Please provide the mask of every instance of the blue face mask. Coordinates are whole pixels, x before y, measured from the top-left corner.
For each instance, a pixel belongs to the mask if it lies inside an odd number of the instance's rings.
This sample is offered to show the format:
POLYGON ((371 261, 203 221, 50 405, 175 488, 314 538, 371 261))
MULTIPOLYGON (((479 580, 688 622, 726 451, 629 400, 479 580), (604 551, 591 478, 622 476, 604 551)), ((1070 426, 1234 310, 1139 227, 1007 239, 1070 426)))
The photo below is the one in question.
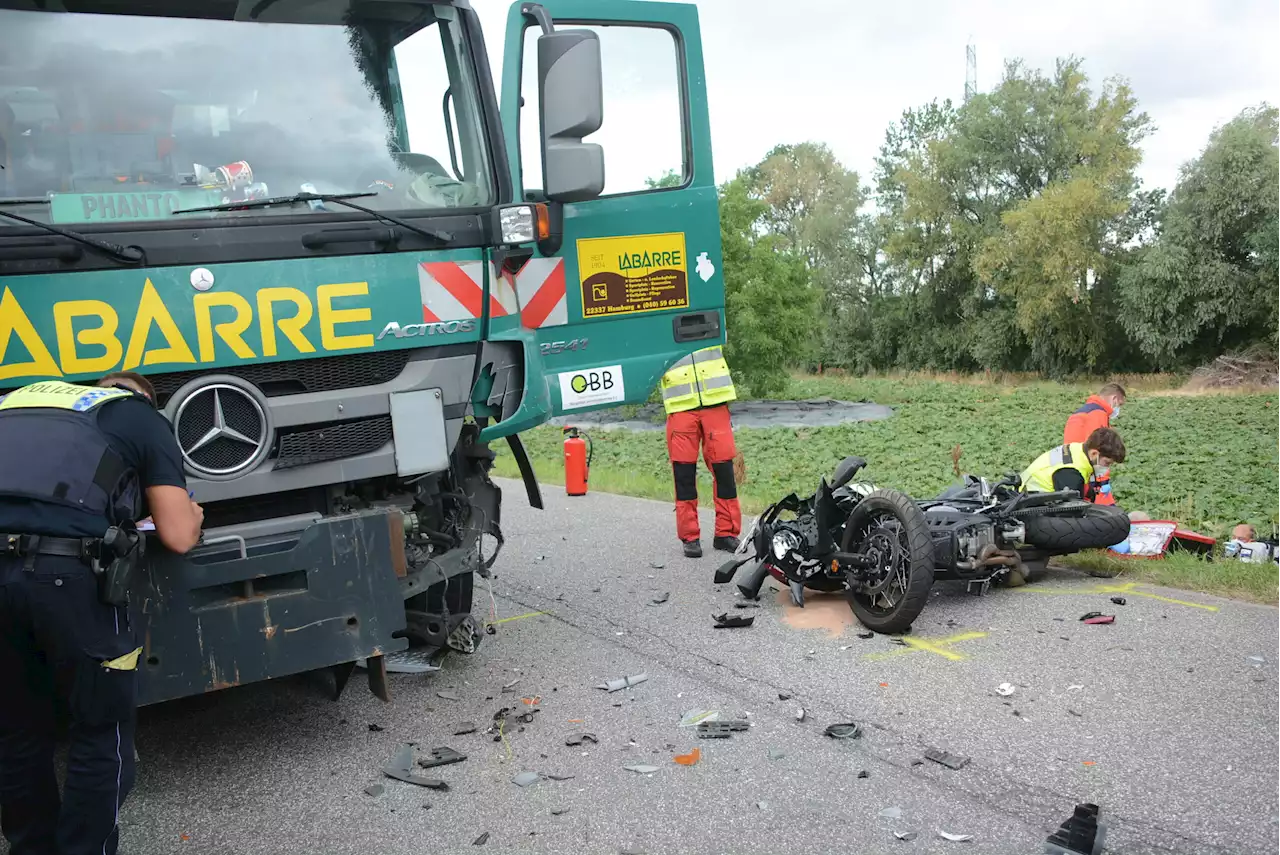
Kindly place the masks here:
POLYGON ((1115 419, 1119 417, 1121 410, 1121 406, 1117 404, 1114 408, 1110 417, 1111 419, 1115 419))

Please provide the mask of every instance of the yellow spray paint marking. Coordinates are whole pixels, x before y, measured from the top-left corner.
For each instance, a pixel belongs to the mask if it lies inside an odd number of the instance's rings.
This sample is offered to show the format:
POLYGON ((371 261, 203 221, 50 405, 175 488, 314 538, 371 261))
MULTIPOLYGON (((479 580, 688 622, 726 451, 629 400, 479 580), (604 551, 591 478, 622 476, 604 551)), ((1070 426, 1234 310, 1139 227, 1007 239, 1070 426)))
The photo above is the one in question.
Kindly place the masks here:
POLYGON ((1130 583, 1120 584, 1099 584, 1083 589, 1070 589, 1062 590, 1027 587, 1011 589, 1012 593, 1033 593, 1053 595, 1111 594, 1122 594, 1147 598, 1163 602, 1195 608, 1218 613, 1220 607, 1171 598, 1135 589, 1138 583, 1130 583))
POLYGON ((929 639, 907 636, 901 638, 907 647, 897 650, 867 654, 863 658, 869 660, 880 660, 922 651, 934 654, 951 661, 958 661, 968 658, 963 654, 951 649, 952 645, 960 642, 979 639, 987 636, 987 632, 976 632, 963 633, 940 639, 929 639))
POLYGON ((490 625, 496 625, 546 614, 544 611, 537 611, 486 622, 490 625))

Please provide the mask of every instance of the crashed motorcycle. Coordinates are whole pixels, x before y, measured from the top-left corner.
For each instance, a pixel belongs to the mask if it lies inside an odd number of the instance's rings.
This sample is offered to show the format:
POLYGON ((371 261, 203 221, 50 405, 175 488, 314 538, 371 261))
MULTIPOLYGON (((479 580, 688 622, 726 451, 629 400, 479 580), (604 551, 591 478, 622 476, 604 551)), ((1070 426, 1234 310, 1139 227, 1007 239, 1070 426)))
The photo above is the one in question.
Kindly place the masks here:
POLYGON ((1076 491, 1021 493, 1019 476, 1012 473, 995 482, 970 475, 932 500, 917 500, 901 492, 852 481, 867 461, 848 456, 835 469, 830 480, 822 478, 816 492, 803 500, 793 493, 765 509, 743 537, 737 556, 716 570, 715 581, 723 585, 744 565, 755 561, 755 567, 738 586, 743 595, 754 600, 769 575, 789 586, 792 601, 803 608, 805 589, 824 592, 844 591, 856 617, 869 629, 884 633, 906 632, 922 610, 935 578, 964 580, 970 593, 984 594, 992 586, 1014 580, 1029 582, 1052 556, 1114 545, 1129 535, 1129 520, 1124 511, 1083 501, 1076 491))

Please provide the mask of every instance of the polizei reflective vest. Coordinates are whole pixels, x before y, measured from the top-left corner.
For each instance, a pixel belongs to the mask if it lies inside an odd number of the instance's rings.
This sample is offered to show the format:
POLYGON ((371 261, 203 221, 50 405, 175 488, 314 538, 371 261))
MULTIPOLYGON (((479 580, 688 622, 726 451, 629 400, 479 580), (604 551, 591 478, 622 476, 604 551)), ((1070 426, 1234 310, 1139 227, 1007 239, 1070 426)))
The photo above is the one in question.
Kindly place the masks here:
POLYGON ((665 412, 669 414, 725 403, 736 399, 736 392, 720 345, 699 350, 681 359, 664 374, 660 382, 665 412))
POLYGON ((0 399, 0 497, 41 501, 73 508, 107 519, 110 526, 135 522, 140 511, 141 493, 137 474, 110 445, 96 423, 104 405, 134 396, 123 389, 87 387, 57 381, 38 382, 14 391, 0 399))

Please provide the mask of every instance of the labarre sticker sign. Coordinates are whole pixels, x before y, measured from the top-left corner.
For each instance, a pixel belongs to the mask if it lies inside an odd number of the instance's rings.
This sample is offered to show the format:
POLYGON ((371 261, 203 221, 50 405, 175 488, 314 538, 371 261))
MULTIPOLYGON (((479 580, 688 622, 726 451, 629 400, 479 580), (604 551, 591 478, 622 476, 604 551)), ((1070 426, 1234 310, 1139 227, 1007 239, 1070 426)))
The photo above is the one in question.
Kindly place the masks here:
POLYGON ((659 234, 581 239, 576 241, 584 318, 588 318, 687 308, 689 304, 687 264, 684 233, 659 234))
POLYGON ((609 403, 619 403, 625 401, 625 394, 621 364, 577 371, 563 372, 558 375, 561 393, 562 409, 566 410, 582 408, 609 403))

